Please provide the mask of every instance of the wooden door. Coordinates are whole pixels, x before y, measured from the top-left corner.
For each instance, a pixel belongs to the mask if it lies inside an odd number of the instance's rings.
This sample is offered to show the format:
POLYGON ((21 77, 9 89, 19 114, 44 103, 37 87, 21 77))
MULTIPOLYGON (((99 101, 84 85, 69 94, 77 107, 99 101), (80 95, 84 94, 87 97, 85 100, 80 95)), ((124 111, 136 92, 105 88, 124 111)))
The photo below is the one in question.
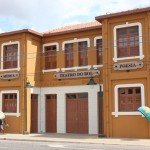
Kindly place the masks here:
POLYGON ((78 128, 77 129, 77 133, 88 133, 88 100, 86 99, 82 100, 78 99, 80 100, 77 100, 77 124, 78 128))
POLYGON ((46 95, 46 132, 56 133, 56 132, 57 120, 56 122, 57 117, 56 112, 57 114, 57 101, 56 94, 49 94, 51 95, 46 95))
POLYGON ((75 100, 69 100, 68 98, 67 103, 67 133, 76 133, 77 131, 77 101, 75 100))
POLYGON ((31 131, 30 129, 31 133, 37 133, 38 131, 38 95, 36 94, 32 94, 31 97, 31 131))
POLYGON ((87 92, 86 94, 84 93, 79 93, 75 94, 67 94, 67 98, 66 102, 67 100, 66 106, 67 104, 66 111, 67 117, 67 121, 66 126, 67 124, 67 133, 88 133, 88 101, 87 92), (86 98, 80 96, 86 95, 86 98))

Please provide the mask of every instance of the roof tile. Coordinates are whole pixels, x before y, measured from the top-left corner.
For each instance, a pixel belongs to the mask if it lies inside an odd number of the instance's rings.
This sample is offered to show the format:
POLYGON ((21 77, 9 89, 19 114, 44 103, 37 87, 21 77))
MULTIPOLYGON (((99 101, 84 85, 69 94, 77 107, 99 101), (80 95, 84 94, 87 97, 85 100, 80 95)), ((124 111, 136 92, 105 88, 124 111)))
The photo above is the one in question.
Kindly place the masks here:
POLYGON ((45 35, 50 34, 58 33, 67 32, 76 31, 84 29, 92 28, 93 26, 93 28, 96 27, 101 27, 101 23, 100 23, 97 21, 92 21, 94 22, 83 23, 74 25, 70 25, 66 26, 51 30, 48 31, 43 33, 43 34, 47 34, 45 35))

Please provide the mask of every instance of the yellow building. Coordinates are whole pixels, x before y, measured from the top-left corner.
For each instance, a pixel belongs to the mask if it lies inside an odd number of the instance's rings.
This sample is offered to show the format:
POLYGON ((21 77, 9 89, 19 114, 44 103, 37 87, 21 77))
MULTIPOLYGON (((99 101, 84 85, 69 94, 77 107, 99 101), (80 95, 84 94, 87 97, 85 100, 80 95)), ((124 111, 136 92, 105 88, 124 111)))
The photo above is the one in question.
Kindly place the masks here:
POLYGON ((150 7, 146 8, 132 10, 111 14, 96 17, 96 21, 97 20, 103 24, 102 33, 103 41, 106 41, 103 44, 103 75, 104 99, 105 119, 104 123, 105 131, 106 135, 110 137, 127 137, 146 138, 150 138, 150 131, 149 133, 150 126, 149 122, 137 111, 138 107, 145 105, 150 107, 150 97, 149 93, 150 77, 150 67, 149 63, 150 59, 149 49, 150 45, 150 7))
POLYGON ((46 32, 42 34, 28 29, 5 33, 0 34, 1 55, 0 84, 0 108, 6 115, 6 120, 10 126, 5 131, 12 133, 43 133, 47 132, 60 133, 75 133, 98 134, 99 136, 116 137, 125 137, 150 138, 149 123, 136 109, 143 105, 149 106, 150 95, 148 91, 150 79, 149 74, 149 50, 150 44, 149 40, 150 30, 150 7, 146 8, 138 9, 105 15, 96 17, 97 21, 63 27, 46 32), (28 88, 30 82, 32 87, 28 88))

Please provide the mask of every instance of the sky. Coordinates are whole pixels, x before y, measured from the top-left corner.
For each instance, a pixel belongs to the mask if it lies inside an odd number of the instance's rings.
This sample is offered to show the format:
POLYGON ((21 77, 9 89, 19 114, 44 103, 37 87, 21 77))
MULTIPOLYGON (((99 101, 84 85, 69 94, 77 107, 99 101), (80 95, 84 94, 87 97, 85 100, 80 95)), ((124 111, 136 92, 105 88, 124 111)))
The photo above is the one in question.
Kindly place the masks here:
POLYGON ((96 16, 104 15, 110 13, 133 9, 137 8, 148 7, 150 6, 150 0, 29 0, 0 0, 0 33, 6 32, 23 29, 30 29, 34 30, 38 32, 44 32, 61 27, 68 25, 77 24, 87 22, 94 21, 96 16))

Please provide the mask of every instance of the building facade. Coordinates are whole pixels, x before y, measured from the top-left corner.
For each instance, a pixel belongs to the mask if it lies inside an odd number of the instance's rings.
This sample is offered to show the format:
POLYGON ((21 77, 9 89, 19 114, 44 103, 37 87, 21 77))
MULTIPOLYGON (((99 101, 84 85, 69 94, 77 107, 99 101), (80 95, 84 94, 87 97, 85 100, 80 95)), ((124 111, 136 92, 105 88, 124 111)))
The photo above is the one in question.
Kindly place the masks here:
POLYGON ((105 122, 105 132, 108 136, 113 137, 128 137, 145 138, 149 138, 150 135, 149 130, 150 126, 148 121, 137 111, 138 107, 145 105, 149 107, 150 97, 148 90, 149 90, 149 83, 150 79, 149 72, 149 51, 150 43, 148 42, 150 37, 150 26, 149 28, 150 20, 150 8, 144 8, 128 11, 105 15, 96 17, 96 20, 100 21, 103 26, 102 33, 103 41, 106 41, 103 46, 104 55, 103 70, 103 79, 104 91, 105 113, 107 114, 105 122))
POLYGON ((5 131, 12 133, 43 133, 47 132, 54 133, 74 133, 97 134, 100 136, 113 137, 126 137, 149 138, 150 134, 149 130, 150 126, 146 119, 137 111, 138 107, 145 105, 149 106, 150 95, 148 91, 150 79, 149 74, 149 55, 150 39, 149 41, 150 29, 150 8, 145 8, 132 10, 95 17, 97 21, 83 24, 68 26, 49 31, 41 34, 28 29, 5 33, 0 34, 1 55, 0 84, 0 108, 6 115, 6 120, 10 126, 5 131), (33 87, 26 88, 29 81, 33 87))

